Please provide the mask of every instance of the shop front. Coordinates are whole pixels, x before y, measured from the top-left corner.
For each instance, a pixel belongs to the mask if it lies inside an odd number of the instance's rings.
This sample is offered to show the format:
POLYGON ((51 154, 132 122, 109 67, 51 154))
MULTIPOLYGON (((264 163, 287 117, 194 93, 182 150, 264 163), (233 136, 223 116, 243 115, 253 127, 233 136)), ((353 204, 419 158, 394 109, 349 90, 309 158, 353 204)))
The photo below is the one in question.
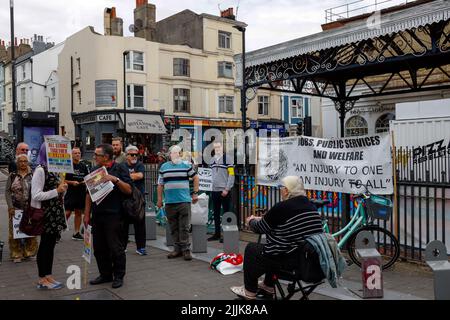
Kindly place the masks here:
POLYGON ((81 148, 84 158, 88 160, 92 159, 96 146, 106 143, 111 144, 113 137, 123 137, 125 142, 124 145, 132 144, 142 149, 143 160, 150 163, 153 159, 152 155, 157 153, 162 148, 162 137, 167 131, 162 120, 160 113, 128 111, 125 116, 123 112, 119 112, 115 110, 104 110, 72 115, 75 123, 77 138, 75 144, 81 148), (126 131, 124 131, 124 125, 126 117, 126 131))

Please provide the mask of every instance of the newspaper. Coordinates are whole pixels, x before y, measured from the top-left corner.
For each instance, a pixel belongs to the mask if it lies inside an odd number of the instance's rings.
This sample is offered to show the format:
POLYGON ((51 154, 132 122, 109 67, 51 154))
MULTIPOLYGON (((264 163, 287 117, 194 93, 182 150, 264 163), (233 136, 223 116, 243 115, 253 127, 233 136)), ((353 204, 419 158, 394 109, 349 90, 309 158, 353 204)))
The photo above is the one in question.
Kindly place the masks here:
POLYGON ((93 202, 95 202, 98 206, 102 202, 111 191, 113 191, 114 187, 113 183, 109 181, 105 181, 103 178, 108 174, 106 168, 102 167, 94 171, 87 175, 84 179, 88 191, 93 202))

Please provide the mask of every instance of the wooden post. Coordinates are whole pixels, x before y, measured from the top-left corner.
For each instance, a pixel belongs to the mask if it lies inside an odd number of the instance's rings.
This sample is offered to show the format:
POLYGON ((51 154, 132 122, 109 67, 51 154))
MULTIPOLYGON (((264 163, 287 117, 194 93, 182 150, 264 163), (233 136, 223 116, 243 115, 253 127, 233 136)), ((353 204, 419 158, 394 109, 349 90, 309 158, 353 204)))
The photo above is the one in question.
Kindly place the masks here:
POLYGON ((392 149, 392 155, 393 177, 394 196, 393 201, 393 219, 394 228, 393 233, 397 239, 398 237, 398 226, 397 205, 397 172, 396 153, 396 149, 394 137, 394 131, 391 131, 392 149))

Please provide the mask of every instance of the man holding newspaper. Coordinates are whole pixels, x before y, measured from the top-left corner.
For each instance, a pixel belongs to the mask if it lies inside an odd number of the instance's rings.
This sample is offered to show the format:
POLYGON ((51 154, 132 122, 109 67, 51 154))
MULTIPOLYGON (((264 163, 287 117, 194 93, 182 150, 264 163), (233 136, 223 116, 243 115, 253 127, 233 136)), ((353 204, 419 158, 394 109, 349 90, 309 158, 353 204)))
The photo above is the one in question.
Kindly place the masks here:
POLYGON ((123 284, 123 279, 125 275, 126 265, 126 257, 123 242, 123 226, 125 215, 123 211, 122 203, 126 195, 130 195, 132 191, 131 184, 132 182, 127 169, 113 161, 113 149, 111 145, 105 144, 97 147, 94 156, 96 166, 89 175, 85 177, 86 186, 89 191, 86 196, 85 217, 85 223, 87 226, 90 222, 90 214, 92 208, 92 232, 94 240, 94 255, 96 259, 100 275, 89 283, 95 285, 112 282, 112 288, 120 288, 123 284))

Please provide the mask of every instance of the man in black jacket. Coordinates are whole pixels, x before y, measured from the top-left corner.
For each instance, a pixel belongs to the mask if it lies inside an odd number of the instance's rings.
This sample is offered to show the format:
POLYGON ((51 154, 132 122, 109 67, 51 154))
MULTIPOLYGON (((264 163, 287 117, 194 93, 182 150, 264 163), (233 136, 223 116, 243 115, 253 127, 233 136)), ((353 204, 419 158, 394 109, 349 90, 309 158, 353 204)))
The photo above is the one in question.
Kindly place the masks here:
POLYGON ((104 144, 97 147, 94 154, 96 165, 93 171, 105 166, 109 174, 102 179, 114 183, 114 189, 102 200, 100 204, 93 203, 88 192, 86 196, 85 217, 85 225, 89 224, 90 220, 90 213, 92 207, 92 228, 94 253, 100 274, 96 279, 90 281, 91 286, 113 281, 112 288, 118 288, 122 286, 126 268, 126 259, 125 250, 123 242, 123 225, 126 217, 122 205, 124 198, 132 192, 131 184, 132 182, 128 171, 124 166, 120 165, 113 161, 113 149, 111 145, 104 144))

